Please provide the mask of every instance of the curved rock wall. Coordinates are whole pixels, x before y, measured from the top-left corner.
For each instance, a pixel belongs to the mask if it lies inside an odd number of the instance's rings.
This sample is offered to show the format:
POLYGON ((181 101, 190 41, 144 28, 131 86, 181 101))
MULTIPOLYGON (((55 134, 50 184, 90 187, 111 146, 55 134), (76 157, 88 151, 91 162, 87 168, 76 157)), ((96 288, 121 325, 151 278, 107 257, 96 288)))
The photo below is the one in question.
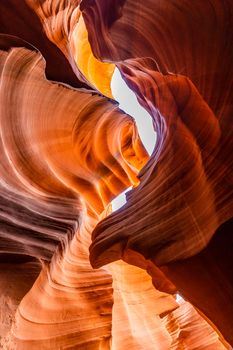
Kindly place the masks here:
POLYGON ((0 142, 1 152, 0 175, 0 263, 5 271, 0 273, 2 300, 0 311, 1 348, 5 350, 50 349, 82 349, 114 350, 131 348, 135 350, 229 349, 232 336, 233 292, 230 225, 220 226, 232 217, 232 64, 233 8, 230 1, 176 1, 86 0, 79 1, 29 0, 21 4, 13 0, 1 5, 0 67, 1 80, 0 95, 0 142), (144 108, 150 113, 157 136, 156 147, 150 159, 139 137, 133 118, 121 111, 115 101, 111 99, 110 81, 115 65, 144 108), (132 186, 125 205, 112 214, 110 201, 127 188, 132 186), (178 289, 188 301, 177 302, 174 297, 178 289), (18 266, 19 274, 26 283, 19 283, 15 278, 14 266, 18 266))

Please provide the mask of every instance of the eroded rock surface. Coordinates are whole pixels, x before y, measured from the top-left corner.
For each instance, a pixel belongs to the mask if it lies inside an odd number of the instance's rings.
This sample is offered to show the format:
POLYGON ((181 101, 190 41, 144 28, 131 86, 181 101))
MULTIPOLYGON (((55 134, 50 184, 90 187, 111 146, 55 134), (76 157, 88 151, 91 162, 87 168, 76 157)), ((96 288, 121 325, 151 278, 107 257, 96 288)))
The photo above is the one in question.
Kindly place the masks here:
POLYGON ((177 350, 186 349, 221 350, 231 348, 227 342, 233 343, 233 326, 231 317, 233 310, 233 280, 231 225, 228 220, 232 217, 232 153, 233 149, 232 110, 233 6, 230 0, 191 1, 87 0, 78 1, 36 0, 21 1, 11 0, 1 4, 0 69, 1 76, 0 99, 0 145, 1 149, 0 178, 0 231, 1 291, 0 322, 1 348, 5 350, 71 349, 110 350, 127 349, 142 350, 177 350), (133 118, 121 111, 112 97, 110 82, 116 65, 125 81, 136 94, 141 105, 150 113, 157 136, 156 146, 150 159, 141 141, 133 118), (111 214, 111 200, 131 185, 125 206, 111 214), (178 290, 187 299, 177 303, 175 295, 178 290))

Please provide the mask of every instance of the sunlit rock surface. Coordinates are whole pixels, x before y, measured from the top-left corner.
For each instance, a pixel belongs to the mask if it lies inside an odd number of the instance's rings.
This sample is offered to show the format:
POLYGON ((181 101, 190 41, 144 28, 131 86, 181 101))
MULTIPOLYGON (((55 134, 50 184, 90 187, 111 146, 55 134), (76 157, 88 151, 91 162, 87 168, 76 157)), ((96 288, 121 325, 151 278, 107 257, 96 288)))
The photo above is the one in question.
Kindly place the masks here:
POLYGON ((10 0, 0 4, 0 75, 0 144, 1 150, 0 175, 0 348, 5 350, 62 349, 119 350, 131 348, 135 350, 228 349, 233 342, 233 303, 232 226, 229 220, 232 215, 232 109, 233 7, 231 1, 212 0, 208 2, 173 1, 89 0, 78 1, 36 0, 21 1, 10 0), (151 116, 157 139, 155 148, 150 158, 140 139, 134 119, 122 111, 112 98, 111 79, 116 65, 128 85, 135 93, 140 103, 151 116), (132 187, 123 207, 111 214, 111 201, 123 191, 132 187), (176 301, 176 291, 180 291, 186 300, 176 301))
POLYGON ((88 39, 88 35, 85 24, 79 6, 80 0, 72 1, 52 1, 48 0, 42 1, 27 0, 27 4, 33 9, 38 16, 42 24, 43 29, 48 37, 55 45, 59 47, 69 61, 75 73, 81 81, 90 85, 103 93, 108 97, 112 97, 111 89, 110 87, 111 79, 115 66, 114 64, 103 63, 95 58, 92 52, 88 39))
POLYGON ((230 255, 226 253, 228 245, 232 248, 231 229, 219 239, 219 258, 224 261, 221 273, 226 288, 225 297, 220 297, 221 284, 220 279, 216 280, 213 271, 217 270, 214 243, 207 247, 219 226, 232 217, 232 151, 233 147, 232 118, 232 66, 233 52, 232 48, 233 30, 231 1, 192 2, 188 1, 155 2, 127 1, 116 2, 99 0, 93 1, 84 0, 80 6, 88 30, 93 52, 100 59, 117 64, 128 84, 136 93, 141 103, 150 113, 153 119, 158 139, 156 148, 149 161, 139 174, 140 185, 129 193, 127 203, 124 207, 101 222, 93 232, 93 242, 90 249, 92 266, 97 267, 120 258, 136 263, 142 267, 147 265, 133 257, 132 251, 140 253, 145 259, 159 265, 178 287, 182 288, 184 295, 209 316, 225 333, 231 342, 233 336, 232 313, 233 309, 232 266, 230 255), (205 282, 201 277, 204 260, 207 272, 205 282), (193 281, 192 290, 189 286, 190 266, 192 266, 193 281), (213 307, 219 303, 220 310, 213 307), (179 265, 174 263, 183 260, 179 265), (230 307, 226 311, 226 303, 230 307))
MULTIPOLYGON (((141 103, 151 114, 159 139, 155 151, 150 160, 139 176, 142 183, 130 195, 126 210, 107 219, 98 227, 102 232, 108 221, 119 219, 121 226, 127 228, 127 235, 121 228, 119 233, 127 242, 127 247, 131 248, 131 241, 129 225, 132 221, 137 227, 136 231, 132 226, 132 245, 140 251, 147 257, 154 257, 159 264, 191 256, 201 250, 207 244, 219 225, 231 217, 232 201, 231 173, 232 167, 232 125, 230 121, 232 109, 232 45, 233 29, 229 20, 229 9, 232 10, 231 2, 222 3, 215 1, 203 4, 184 1, 182 6, 175 1, 171 2, 170 6, 161 2, 147 1, 147 7, 139 1, 113 2, 115 6, 110 2, 83 0, 81 7, 90 35, 90 40, 94 52, 99 58, 118 62, 127 59, 124 63, 118 64, 128 84, 136 92, 141 103), (132 215, 128 215, 128 211, 134 211, 138 205, 138 213, 146 211, 147 215, 142 214, 143 220, 135 222, 132 215), (128 45, 133 32, 136 37, 134 45, 128 45), (152 239, 143 239, 144 244, 136 239, 139 234, 144 238, 152 236, 152 239), (125 216, 126 222, 122 222, 120 215, 125 216), (223 175, 225 180, 224 187, 222 183, 223 175), (155 247, 157 238, 159 247, 155 247), (138 201, 141 196, 145 201, 138 201), (179 25, 176 31, 176 25, 179 21, 179 25), (182 26, 187 29, 182 32, 182 26), (163 31, 163 36, 158 34, 163 31)), ((106 251, 106 246, 102 245, 103 250, 106 251)), ((111 235, 106 232, 107 239, 111 235)))

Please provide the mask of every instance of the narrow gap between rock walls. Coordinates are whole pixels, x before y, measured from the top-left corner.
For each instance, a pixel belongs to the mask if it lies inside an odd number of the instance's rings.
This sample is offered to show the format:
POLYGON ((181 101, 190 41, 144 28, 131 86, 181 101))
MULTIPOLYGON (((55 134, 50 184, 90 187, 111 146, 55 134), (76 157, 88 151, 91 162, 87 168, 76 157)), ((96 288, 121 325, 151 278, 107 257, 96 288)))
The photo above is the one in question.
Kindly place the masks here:
MULTIPOLYGON (((137 126, 138 132, 140 136, 141 140, 149 155, 151 155, 154 149, 156 142, 156 138, 157 134, 154 130, 151 116, 139 103, 135 94, 127 85, 123 79, 118 68, 115 68, 112 78, 111 83, 111 87, 112 93, 115 99, 119 104, 119 108, 134 118, 137 126)), ((128 188, 114 199, 111 203, 112 205, 112 211, 115 211, 121 207, 126 203, 126 198, 125 194, 132 188, 128 188)))

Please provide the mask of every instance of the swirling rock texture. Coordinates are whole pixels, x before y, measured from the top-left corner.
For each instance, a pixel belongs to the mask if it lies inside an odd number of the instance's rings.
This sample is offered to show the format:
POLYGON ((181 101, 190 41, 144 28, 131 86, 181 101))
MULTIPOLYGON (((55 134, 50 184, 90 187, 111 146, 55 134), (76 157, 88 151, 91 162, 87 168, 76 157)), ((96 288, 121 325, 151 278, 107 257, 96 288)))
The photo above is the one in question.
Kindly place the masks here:
POLYGON ((1 266, 0 345, 2 349, 83 349, 114 350, 131 348, 135 350, 228 349, 233 342, 233 269, 232 260, 233 244, 231 232, 232 200, 232 154, 233 148, 232 119, 233 3, 229 0, 192 1, 86 0, 78 1, 34 0, 22 1, 10 0, 1 4, 0 69, 1 78, 0 97, 1 141, 0 188, 0 250, 1 266), (119 68, 124 79, 152 118, 157 135, 157 144, 150 159, 141 141, 133 118, 121 111, 112 97, 110 82, 115 66, 119 68), (127 203, 115 213, 111 213, 110 201, 129 186, 134 186, 127 196, 127 203), (176 302, 174 295, 178 289, 188 301, 176 302))

